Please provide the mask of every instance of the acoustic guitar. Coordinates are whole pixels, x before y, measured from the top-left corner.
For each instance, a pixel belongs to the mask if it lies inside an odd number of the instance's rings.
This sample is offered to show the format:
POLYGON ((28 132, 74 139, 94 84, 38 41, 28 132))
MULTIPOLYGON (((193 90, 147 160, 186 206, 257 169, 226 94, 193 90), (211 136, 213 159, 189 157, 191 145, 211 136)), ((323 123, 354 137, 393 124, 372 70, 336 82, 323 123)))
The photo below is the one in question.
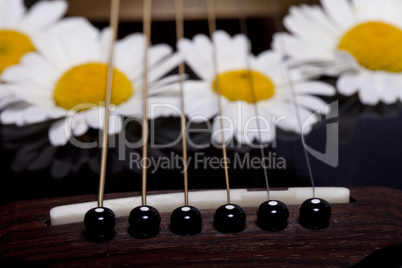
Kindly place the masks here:
MULTIPOLYGON (((133 238, 129 232, 128 215, 123 213, 117 217, 113 239, 102 243, 96 243, 88 240, 81 213, 77 219, 61 223, 55 223, 60 216, 51 213, 72 204, 79 204, 77 208, 97 199, 95 195, 76 196, 16 201, 0 207, 0 263, 2 267, 24 266, 55 267, 93 267, 150 266, 175 267, 184 266, 207 267, 350 267, 402 267, 402 192, 396 189, 381 187, 350 187, 347 191, 347 201, 331 203, 332 212, 328 227, 323 229, 306 229, 299 222, 300 203, 288 203, 289 215, 286 228, 280 231, 267 231, 258 227, 256 211, 260 203, 256 202, 243 206, 247 216, 244 231, 233 233, 221 233, 215 229, 213 221, 215 210, 207 207, 201 209, 203 219, 201 232, 191 236, 180 236, 171 231, 170 221, 171 211, 161 210, 161 221, 159 233, 154 237, 146 239, 133 238)), ((140 196, 139 192, 105 194, 105 202, 140 196)), ((163 191, 148 192, 149 197, 157 197, 171 192, 163 191)), ((286 191, 282 189, 271 189, 272 193, 286 191)), ((250 195, 262 189, 249 189, 250 195)), ((328 199, 328 195, 321 198, 328 199)), ((158 202, 154 204, 158 209, 158 202)))
MULTIPOLYGON (((240 233, 224 234, 217 231, 213 225, 214 209, 201 210, 203 221, 201 233, 193 236, 182 236, 172 233, 170 229, 170 212, 161 212, 161 219, 160 233, 151 239, 135 239, 128 234, 128 216, 117 217, 114 239, 104 243, 89 242, 85 235, 85 228, 82 222, 51 226, 49 212, 53 207, 96 200, 96 196, 92 195, 35 200, 15 202, 1 207, 0 226, 1 263, 5 265, 36 265, 54 267, 96 266, 103 267, 140 266, 155 266, 172 267, 193 265, 197 267, 235 266, 252 267, 352 267, 400 267, 402 263, 401 257, 402 227, 402 191, 389 188, 369 187, 350 188, 350 203, 332 204, 332 214, 329 225, 326 229, 314 230, 303 228, 299 222, 299 205, 289 205, 289 218, 287 228, 278 232, 263 231, 256 224, 256 211, 259 204, 253 207, 244 207, 247 216, 245 229, 240 233)), ((125 197, 132 197, 141 193, 105 194, 107 200, 125 197)))

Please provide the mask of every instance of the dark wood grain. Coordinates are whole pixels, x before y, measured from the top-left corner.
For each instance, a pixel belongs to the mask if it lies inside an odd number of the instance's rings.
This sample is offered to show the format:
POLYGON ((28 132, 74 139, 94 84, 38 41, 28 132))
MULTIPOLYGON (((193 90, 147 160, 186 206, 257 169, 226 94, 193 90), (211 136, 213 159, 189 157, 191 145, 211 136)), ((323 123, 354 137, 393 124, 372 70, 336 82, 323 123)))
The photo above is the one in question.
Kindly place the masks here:
MULTIPOLYGON (((322 230, 307 230, 298 224, 298 206, 289 206, 290 214, 288 227, 280 232, 265 232, 256 227, 256 208, 246 208, 247 224, 243 232, 235 234, 220 234, 212 227, 213 210, 203 210, 203 233, 188 237, 177 236, 169 230, 169 221, 170 213, 163 213, 160 234, 152 239, 132 239, 127 233, 128 223, 126 217, 118 218, 116 226, 116 234, 113 240, 105 243, 92 243, 85 240, 83 223, 79 223, 60 226, 47 226, 46 223, 49 219, 48 212, 52 207, 65 204, 95 200, 96 196, 87 196, 26 201, 20 201, 1 207, 0 251, 3 264, 41 264, 54 267, 77 266, 119 266, 126 265, 161 266, 165 267, 194 265, 199 266, 265 266, 273 267, 277 266, 336 267, 349 267, 357 263, 370 254, 382 248, 402 243, 402 198, 401 191, 388 188, 351 188, 351 195, 357 201, 346 204, 332 204, 333 212, 329 228, 322 230)), ((107 199, 133 195, 129 194, 107 195, 107 199)))

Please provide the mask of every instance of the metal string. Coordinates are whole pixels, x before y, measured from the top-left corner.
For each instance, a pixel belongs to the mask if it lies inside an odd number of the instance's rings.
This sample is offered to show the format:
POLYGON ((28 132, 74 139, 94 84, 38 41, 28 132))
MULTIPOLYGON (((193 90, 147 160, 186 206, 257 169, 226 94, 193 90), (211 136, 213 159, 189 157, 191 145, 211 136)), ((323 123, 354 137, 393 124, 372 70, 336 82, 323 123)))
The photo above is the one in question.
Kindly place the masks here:
MULTIPOLYGON (((255 115, 257 116, 257 120, 258 136, 260 142, 262 143, 262 137, 260 123, 258 119, 260 115, 257 105, 257 102, 255 92, 254 81, 252 78, 250 62, 248 55, 252 53, 250 45, 249 47, 248 45, 247 50, 248 54, 246 58, 246 62, 250 87, 251 94, 254 105, 253 106, 255 115)), ((246 18, 244 10, 244 0, 237 0, 238 2, 239 17, 241 32, 248 38, 248 34, 246 18)), ((270 190, 268 176, 267 167, 263 164, 263 170, 267 193, 268 200, 270 200, 270 190)), ((262 158, 265 159, 265 155, 263 143, 260 147, 260 153, 262 158)))
POLYGON ((151 32, 151 20, 152 0, 143 0, 143 30, 145 37, 144 62, 144 71, 143 80, 144 78, 143 87, 143 118, 142 137, 143 141, 142 162, 142 205, 146 207, 146 201, 147 179, 147 159, 148 131, 148 104, 147 106, 148 100, 148 54, 150 42, 151 32))
MULTIPOLYGON (((188 170, 187 163, 187 140, 186 123, 184 98, 184 80, 185 66, 183 61, 179 64, 180 88, 180 92, 181 114, 181 131, 182 139, 183 161, 184 188, 184 202, 187 207, 189 203, 188 198, 188 175, 187 168, 188 170)), ((175 16, 176 26, 177 42, 184 38, 184 30, 183 7, 183 0, 175 0, 175 16)))
MULTIPOLYGON (((296 100, 297 96, 294 90, 294 84, 290 76, 288 67, 287 65, 285 69, 286 73, 286 76, 289 84, 289 88, 291 93, 291 97, 293 105, 294 106, 298 124, 301 134, 302 136, 303 134, 302 122, 298 104, 296 100)), ((269 0, 271 1, 271 5, 273 9, 275 25, 277 30, 281 32, 284 31, 281 22, 280 12, 277 0, 269 0)), ((313 197, 315 197, 315 186, 311 167, 310 158, 309 160, 308 152, 304 145, 303 144, 303 148, 309 175, 313 191, 313 197)), ((283 43, 280 47, 284 47, 283 43)))
MULTIPOLYGON (((216 23, 215 4, 215 0, 206 0, 207 8, 208 22, 209 30, 209 34, 212 39, 213 34, 216 30, 216 23)), ((230 198, 230 193, 229 178, 227 160, 226 143, 224 133, 225 132, 221 131, 222 144, 222 148, 224 160, 225 179, 226 183, 227 203, 231 203, 230 198)), ((221 101, 220 88, 218 76, 216 78, 216 86, 217 92, 218 106, 220 125, 221 130, 223 130, 222 106, 221 101)), ((212 40, 212 44, 214 73, 217 74, 218 72, 218 67, 216 58, 216 49, 215 44, 212 40)))
POLYGON ((108 148, 108 138, 110 109, 111 99, 111 95, 113 80, 113 74, 114 48, 115 42, 117 38, 119 15, 120 0, 111 0, 111 11, 110 22, 112 34, 111 36, 108 62, 107 81, 106 95, 105 106, 105 112, 104 127, 102 139, 102 148, 101 163, 99 183, 98 198, 98 207, 102 207, 103 205, 105 183, 107 158, 108 148))

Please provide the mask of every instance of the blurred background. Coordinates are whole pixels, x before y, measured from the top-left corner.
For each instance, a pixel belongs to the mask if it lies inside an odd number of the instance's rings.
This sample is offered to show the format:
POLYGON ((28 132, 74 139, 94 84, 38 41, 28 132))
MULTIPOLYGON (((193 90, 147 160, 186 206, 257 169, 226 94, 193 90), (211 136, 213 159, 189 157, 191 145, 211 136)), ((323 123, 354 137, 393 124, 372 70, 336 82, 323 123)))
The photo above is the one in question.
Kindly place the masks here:
MULTIPOLYGON (((322 120, 306 138, 307 145, 317 150, 325 152, 326 123, 339 123, 339 163, 337 167, 332 167, 310 156, 314 178, 317 186, 383 186, 402 189, 402 139, 402 105, 398 103, 393 105, 380 104, 373 107, 362 105, 356 97, 348 98, 339 95, 326 99, 328 102, 339 101, 339 117, 334 120, 322 120)), ((47 132, 50 122, 24 127, 0 125, 0 154, 2 175, 0 181, 0 204, 22 199, 43 198, 97 193, 100 157, 100 149, 79 149, 71 145, 60 147, 51 146, 47 137, 47 132)), ((241 13, 234 0, 217 0, 217 28, 227 31, 231 35, 241 33, 239 17, 245 16, 253 52, 257 54, 270 48, 273 34, 279 31, 275 25, 274 16, 283 18, 291 5, 306 4, 319 4, 320 1, 280 0, 276 10, 268 0, 246 0, 241 13)), ((271 187, 310 186, 309 179, 300 136, 279 131, 276 146, 269 145, 265 152, 285 160, 285 169, 273 168, 268 170, 271 187)), ((140 169, 130 166, 129 153, 141 154, 141 148, 137 150, 127 150, 127 161, 118 160, 116 148, 110 148, 109 153, 106 192, 140 191, 141 181, 140 169)), ((173 0, 153 0, 152 44, 166 43, 175 48, 176 38, 173 0)), ((69 0, 69 8, 67 16, 84 16, 100 29, 109 25, 109 0, 69 0)), ((204 0, 185 0, 185 37, 190 38, 199 33, 209 34, 204 0)), ((142 32, 142 0, 122 0, 121 9, 121 21, 119 27, 119 39, 133 32, 142 32)), ((189 166, 189 189, 225 188, 224 169, 210 169, 196 168, 189 166)), ((183 175, 181 169, 160 169, 154 173, 149 172, 148 190, 183 190, 183 175)), ((263 169, 238 168, 229 170, 231 188, 245 188, 265 187, 263 169)), ((178 137, 180 133, 180 118, 160 118, 152 122, 157 144, 166 144, 178 137)), ((233 145, 228 148, 228 158, 233 160, 237 156, 260 156, 260 150, 233 145)), ((170 157, 174 155, 182 156, 180 144, 164 149, 149 148, 149 157, 170 157)), ((189 157, 194 158, 198 152, 211 157, 222 156, 221 150, 211 147, 201 150, 189 147, 189 157)), ((141 138, 141 126, 133 123, 128 126, 130 135, 127 139, 134 141, 141 138)), ((191 133, 191 138, 201 143, 210 143, 210 133, 191 133)), ((79 138, 86 141, 98 138, 98 131, 93 130, 79 138)), ((321 76, 321 80, 334 84, 336 80, 321 76)), ((192 128, 206 128, 205 124, 193 125, 192 128)), ((28 8, 36 1, 26 0, 25 2, 28 8)), ((186 72, 192 75, 188 67, 186 72)))

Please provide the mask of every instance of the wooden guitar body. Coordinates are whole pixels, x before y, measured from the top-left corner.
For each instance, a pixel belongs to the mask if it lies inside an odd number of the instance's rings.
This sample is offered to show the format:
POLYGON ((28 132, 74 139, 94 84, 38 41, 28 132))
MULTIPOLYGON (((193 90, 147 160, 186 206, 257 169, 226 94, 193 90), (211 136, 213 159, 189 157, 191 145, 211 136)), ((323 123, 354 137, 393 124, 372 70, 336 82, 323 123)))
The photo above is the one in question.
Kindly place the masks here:
MULTIPOLYGON (((203 220, 203 228, 201 234, 184 237, 173 234, 169 228, 170 213, 162 213, 161 231, 156 237, 148 239, 134 239, 127 233, 128 227, 127 217, 121 217, 117 219, 114 239, 104 243, 94 243, 86 240, 83 223, 54 226, 48 226, 49 210, 53 207, 72 203, 96 200, 94 196, 83 196, 15 202, 1 207, 0 226, 1 263, 9 265, 14 264, 24 264, 56 267, 77 266, 118 267, 126 265, 133 267, 138 265, 170 267, 194 265, 212 267, 216 266, 301 267, 350 267, 354 265, 367 263, 363 259, 383 248, 385 253, 376 254, 368 263, 381 262, 381 267, 399 267, 387 265, 401 262, 400 255, 396 254, 401 248, 402 238, 402 196, 401 191, 389 188, 364 187, 360 188, 350 188, 352 201, 347 204, 332 204, 332 214, 329 227, 321 230, 304 229, 298 222, 299 206, 291 205, 289 209, 290 214, 287 228, 279 232, 269 232, 259 229, 256 225, 256 210, 259 204, 252 208, 244 208, 247 214, 246 229, 240 233, 224 234, 217 232, 213 226, 213 218, 214 210, 202 210, 203 220)), ((106 198, 125 197, 140 193, 126 193, 124 194, 108 194, 106 198)))

